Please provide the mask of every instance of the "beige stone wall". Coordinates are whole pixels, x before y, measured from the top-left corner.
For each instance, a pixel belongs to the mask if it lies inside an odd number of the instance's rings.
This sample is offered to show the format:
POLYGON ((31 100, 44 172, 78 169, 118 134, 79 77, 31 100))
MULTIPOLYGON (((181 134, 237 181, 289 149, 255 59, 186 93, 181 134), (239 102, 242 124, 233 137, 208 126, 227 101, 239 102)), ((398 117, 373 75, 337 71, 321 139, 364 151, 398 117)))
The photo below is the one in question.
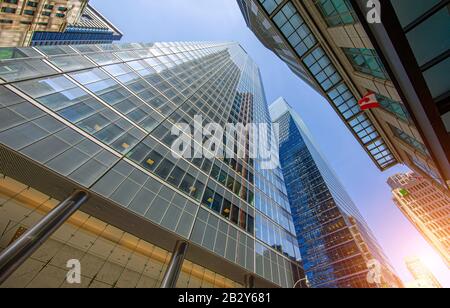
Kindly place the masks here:
POLYGON ((0 47, 5 47, 28 46, 34 31, 53 31, 58 32, 63 31, 68 24, 76 22, 79 18, 84 7, 89 0, 32 0, 37 3, 36 7, 27 6, 28 0, 18 0, 17 4, 1 2, 0 7, 3 8, 14 9, 15 13, 0 12, 0 47), (25 11, 33 11, 35 15, 27 15, 25 11), (51 16, 45 16, 43 12, 49 12, 51 16), (45 5, 53 5, 51 9, 45 7, 45 5), (64 17, 59 17, 55 14, 64 14, 64 17), (60 11, 59 8, 65 8, 67 11, 60 11))
MULTIPOLYGON (((159 287, 170 259, 171 253, 112 226, 80 211, 74 215, 29 259, 0 287, 5 288, 13 287, 20 288, 34 287, 41 288, 155 288, 159 287), (81 284, 76 285, 67 284, 66 277, 69 270, 66 266, 67 260, 78 259, 81 263, 81 271, 82 277, 81 284)), ((0 175, 0 251, 4 249, 24 231, 36 223, 42 216, 50 211, 58 202, 41 193, 18 182, 0 175)), ((232 288, 241 286, 233 281, 186 260, 183 267, 177 286, 185 288, 232 288)))

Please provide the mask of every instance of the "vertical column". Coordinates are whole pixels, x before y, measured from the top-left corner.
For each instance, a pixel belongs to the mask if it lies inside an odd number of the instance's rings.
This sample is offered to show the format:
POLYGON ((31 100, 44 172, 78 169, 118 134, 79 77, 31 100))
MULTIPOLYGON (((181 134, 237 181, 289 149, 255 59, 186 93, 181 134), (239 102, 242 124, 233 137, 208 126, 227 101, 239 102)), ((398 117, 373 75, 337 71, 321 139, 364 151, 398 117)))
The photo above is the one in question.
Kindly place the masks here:
POLYGON ((22 235, 21 237, 0 253, 0 285, 4 282, 56 231, 63 224, 88 200, 89 196, 87 192, 83 191, 76 191, 68 198, 59 204, 49 213, 45 216, 35 225, 22 235))
POLYGON ((245 286, 243 287, 250 289, 256 288, 255 287, 255 279, 253 275, 246 275, 245 278, 245 286))
POLYGON ((178 280, 189 244, 186 242, 178 241, 172 255, 172 257, 169 264, 163 279, 161 286, 161 288, 175 288, 178 280))

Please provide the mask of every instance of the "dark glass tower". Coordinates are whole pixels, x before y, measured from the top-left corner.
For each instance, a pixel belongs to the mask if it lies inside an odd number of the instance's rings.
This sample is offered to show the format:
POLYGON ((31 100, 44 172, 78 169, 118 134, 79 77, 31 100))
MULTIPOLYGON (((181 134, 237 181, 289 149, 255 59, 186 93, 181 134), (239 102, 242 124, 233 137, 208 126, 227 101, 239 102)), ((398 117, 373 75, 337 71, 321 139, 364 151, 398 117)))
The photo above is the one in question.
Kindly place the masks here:
POLYGON ((304 123, 288 104, 285 100, 280 98, 270 108, 272 120, 280 125, 280 159, 284 176, 305 271, 311 287, 325 288, 360 287, 389 287, 400 286, 391 267, 364 220, 337 178, 315 146, 313 140, 304 123), (375 259, 381 264, 379 273, 382 278, 379 282, 370 283, 368 278, 369 268, 368 263, 375 259))

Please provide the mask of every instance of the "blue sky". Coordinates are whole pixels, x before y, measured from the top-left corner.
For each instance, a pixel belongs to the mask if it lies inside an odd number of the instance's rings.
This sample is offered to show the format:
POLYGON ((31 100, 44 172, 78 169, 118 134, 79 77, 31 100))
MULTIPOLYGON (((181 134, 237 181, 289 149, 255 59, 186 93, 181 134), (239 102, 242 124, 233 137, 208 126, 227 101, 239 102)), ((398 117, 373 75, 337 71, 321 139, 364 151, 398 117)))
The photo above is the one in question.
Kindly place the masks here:
POLYGON ((450 271, 426 242, 394 205, 386 181, 390 175, 409 170, 401 166, 382 173, 377 168, 341 121, 328 103, 293 74, 284 63, 262 45, 246 26, 235 0, 133 0, 133 10, 128 10, 119 2, 104 0, 91 0, 91 4, 124 32, 123 42, 190 41, 238 41, 260 67, 269 104, 281 95, 296 109, 310 129, 317 143, 371 227, 397 271, 405 282, 411 279, 404 265, 404 258, 411 255, 419 255, 424 260, 443 284, 450 288, 450 271))

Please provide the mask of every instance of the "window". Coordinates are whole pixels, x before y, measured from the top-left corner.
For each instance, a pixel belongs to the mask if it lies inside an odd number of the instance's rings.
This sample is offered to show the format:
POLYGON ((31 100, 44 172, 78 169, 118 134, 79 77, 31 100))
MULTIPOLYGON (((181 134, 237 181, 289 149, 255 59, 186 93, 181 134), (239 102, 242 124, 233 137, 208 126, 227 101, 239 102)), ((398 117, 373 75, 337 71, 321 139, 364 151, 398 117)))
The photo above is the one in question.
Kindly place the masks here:
POLYGON ((223 169, 220 173, 220 175, 218 180, 222 185, 226 185, 227 175, 226 171, 224 170, 223 169))
POLYGON ((220 213, 221 211, 223 199, 224 198, 217 193, 216 192, 213 203, 211 207, 211 209, 217 213, 220 213))
POLYGON ((1 12, 5 13, 9 13, 14 14, 16 13, 16 9, 14 8, 6 7, 2 7, 1 10, 1 12))
POLYGON ((200 198, 202 194, 205 187, 204 183, 202 181, 198 180, 197 180, 195 184, 191 187, 190 188, 191 192, 191 196, 197 200, 200 200, 200 198))
POLYGON ((328 97, 332 100, 334 105, 335 105, 346 120, 347 120, 362 112, 355 98, 348 88, 343 82, 329 92, 328 93, 328 97))
POLYGON ((343 50, 349 60, 356 71, 373 76, 380 79, 389 80, 388 75, 380 59, 375 50, 362 48, 343 48, 343 50))
POLYGON ((420 0, 403 1, 399 0, 391 0, 392 4, 404 31, 419 66, 423 74, 429 89, 434 99, 438 102, 440 110, 445 110, 445 104, 449 91, 449 84, 447 81, 447 76, 450 69, 450 59, 448 55, 448 51, 450 47, 450 39, 446 30, 450 27, 449 9, 448 2, 439 0, 420 1, 420 0))
POLYGON ((181 183, 180 188, 183 191, 188 194, 195 192, 198 188, 194 185, 195 179, 194 177, 189 174, 186 174, 181 183))
POLYGON ((224 201, 221 213, 222 216, 228 219, 230 218, 231 209, 232 205, 230 201, 226 199, 224 199, 224 201))
POLYGON ((420 169, 425 173, 427 174, 441 185, 443 185, 446 189, 446 186, 444 182, 438 174, 438 172, 433 168, 426 163, 414 156, 408 154, 408 156, 412 163, 420 169))
POLYGON ((217 180, 219 175, 221 171, 219 167, 218 166, 214 164, 214 165, 211 172, 211 177, 217 180))
POLYGON ((392 100, 386 97, 379 94, 376 94, 377 99, 383 109, 395 115, 401 119, 406 122, 411 122, 411 118, 409 113, 404 105, 398 102, 392 100))
MULTIPOLYGON (((52 68, 39 59, 22 59, 24 60, 11 61, 7 61, 0 63, 0 78, 1 78, 7 81, 16 81, 43 76, 49 74, 56 72, 52 68)), ((8 48, 0 53, 0 58, 13 58, 17 56, 9 53, 13 50, 8 48)))
POLYGON ((157 175, 163 179, 166 179, 167 177, 170 173, 171 172, 174 165, 172 162, 166 159, 164 159, 155 171, 157 175))
POLYGON ((247 213, 245 211, 241 210, 240 211, 239 217, 240 216, 239 220, 239 224, 242 229, 246 230, 247 228, 247 213))
POLYGON ((281 31, 288 40, 292 46, 297 52, 300 57, 304 55, 307 51, 313 47, 317 42, 314 36, 311 32, 309 28, 301 17, 292 3, 287 3, 280 11, 280 12, 275 15, 273 19, 281 31))
POLYGON ((268 13, 269 15, 273 13, 278 6, 282 1, 283 0, 259 0, 260 2, 268 13))
POLYGON ((169 183, 177 187, 179 187, 178 186, 183 178, 185 172, 178 167, 175 167, 170 175, 167 180, 169 183))
POLYGON ((38 6, 38 2, 30 1, 28 1, 27 3, 27 7, 28 6, 36 8, 38 6))
POLYGON ((239 220, 239 208, 237 206, 233 205, 232 207, 230 220, 235 224, 237 225, 239 220))
POLYGON ((352 7, 348 0, 318 0, 316 5, 323 16, 325 20, 330 27, 342 25, 347 24, 351 24, 355 23, 357 19, 354 12, 352 7))
POLYGON ((109 122, 109 120, 105 117, 99 114, 96 114, 79 123, 79 127, 91 134, 93 134, 98 132, 102 130, 109 122))
POLYGON ((429 152, 424 144, 406 133, 398 128, 391 125, 390 124, 391 129, 396 137, 400 139, 421 153, 426 156, 430 156, 429 152))
POLYGON ((214 200, 214 192, 208 187, 207 187, 204 194, 202 201, 202 204, 210 208, 214 200))
POLYGON ((325 91, 327 91, 340 82, 343 79, 341 77, 321 47, 317 47, 314 51, 304 58, 303 62, 314 76, 317 81, 325 91))
POLYGON ((230 175, 228 175, 227 186, 227 188, 231 190, 232 191, 233 191, 234 183, 234 178, 230 175))
POLYGON ((254 219, 251 215, 247 215, 248 220, 247 221, 247 231, 251 234, 253 235, 254 233, 254 219))
POLYGON ((440 0, 429 0, 425 1, 419 0, 411 0, 407 1, 401 0, 391 0, 392 4, 400 21, 402 26, 405 27, 412 23, 426 13, 436 5, 439 4, 440 0))
POLYGON ((79 122, 81 120, 85 118, 90 116, 96 112, 96 110, 101 109, 101 105, 98 103, 94 102, 83 102, 73 105, 62 110, 58 113, 66 119, 73 123, 79 122))

